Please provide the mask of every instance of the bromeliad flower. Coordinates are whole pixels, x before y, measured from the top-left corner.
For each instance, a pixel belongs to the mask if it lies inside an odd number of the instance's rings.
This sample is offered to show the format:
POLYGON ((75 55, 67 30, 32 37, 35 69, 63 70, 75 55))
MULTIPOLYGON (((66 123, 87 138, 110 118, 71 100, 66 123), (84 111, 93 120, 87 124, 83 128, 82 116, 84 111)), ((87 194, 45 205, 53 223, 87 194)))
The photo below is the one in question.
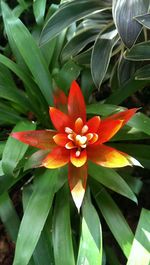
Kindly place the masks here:
MULTIPOLYGON (((136 108, 127 110, 113 115, 105 119, 101 120, 99 116, 95 116, 87 121, 86 118, 86 109, 84 99, 81 90, 77 83, 73 80, 70 90, 68 100, 68 112, 66 113, 54 107, 50 107, 50 118, 56 130, 43 130, 19 132, 12 133, 12 137, 32 146, 45 150, 50 150, 46 157, 42 161, 41 166, 51 169, 62 167, 68 163, 68 176, 69 184, 72 196, 78 210, 80 209, 85 192, 87 177, 87 168, 88 160, 105 167, 114 168, 122 167, 137 164, 137 161, 133 158, 126 154, 104 144, 108 141, 122 128, 135 113, 137 110, 136 108)), ((64 95, 62 97, 64 102, 59 102, 57 94, 56 101, 58 103, 62 103, 67 102, 64 95)))

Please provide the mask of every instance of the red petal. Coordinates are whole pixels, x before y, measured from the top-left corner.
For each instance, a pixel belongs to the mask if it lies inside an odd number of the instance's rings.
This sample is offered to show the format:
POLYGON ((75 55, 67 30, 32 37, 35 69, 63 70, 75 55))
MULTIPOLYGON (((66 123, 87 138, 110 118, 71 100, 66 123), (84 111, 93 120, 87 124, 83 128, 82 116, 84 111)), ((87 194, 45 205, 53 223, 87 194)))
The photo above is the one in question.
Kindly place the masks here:
POLYGON ((69 165, 69 173, 68 177, 69 183, 70 188, 73 199, 78 210, 79 212, 82 203, 85 191, 87 178, 87 164, 84 164, 82 167, 78 168, 73 165, 70 162, 69 165))
POLYGON ((71 85, 70 91, 68 99, 68 109, 69 115, 73 118, 74 122, 78 117, 82 118, 82 119, 85 124, 86 118, 86 108, 83 95, 80 88, 77 83, 76 81, 73 81, 71 85))
POLYGON ((53 138, 56 144, 60 146, 65 147, 65 146, 68 142, 69 140, 67 136, 67 134, 63 134, 60 133, 56 134, 53 138))
POLYGON ((94 116, 94 117, 88 120, 86 124, 87 125, 89 129, 88 128, 88 133, 91 132, 92 133, 96 133, 98 131, 100 124, 100 117, 98 116, 94 116))
POLYGON ((125 125, 128 121, 129 120, 131 119, 134 114, 135 114, 138 109, 139 111, 139 108, 135 108, 131 109, 117 113, 112 115, 105 119, 104 118, 104 122, 106 120, 122 120, 123 122, 121 127, 125 125))
POLYGON ((76 156, 76 150, 72 149, 70 153, 70 160, 72 164, 76 167, 80 167, 84 165, 85 164, 87 160, 87 156, 85 148, 82 152, 81 150, 81 153, 79 157, 76 156))
POLYGON ((67 110, 67 104, 68 100, 66 95, 65 94, 62 90, 57 88, 54 92, 54 103, 55 107, 65 112, 66 114, 67 110))
POLYGON ((99 139, 97 143, 95 144, 100 144, 108 141, 117 133, 122 126, 123 121, 121 120, 102 120, 98 131, 99 139))
POLYGON ((128 155, 124 153, 122 153, 115 149, 114 148, 103 145, 98 145, 94 146, 90 146, 87 148, 87 152, 88 158, 89 159, 95 163, 102 166, 112 168, 117 168, 126 166, 131 165, 131 164, 128 159, 128 155))
POLYGON ((53 107, 50 107, 50 117, 54 126, 58 131, 63 132, 65 131, 65 127, 70 127, 72 126, 71 121, 71 120, 68 115, 53 107))
POLYGON ((57 147, 53 149, 51 153, 50 152, 44 160, 42 164, 44 167, 52 169, 61 167, 63 166, 69 162, 69 154, 70 152, 66 149, 61 147, 57 147))
POLYGON ((16 139, 26 144, 42 149, 51 149, 55 147, 56 145, 53 139, 53 137, 56 133, 55 131, 47 130, 39 130, 35 131, 31 131, 17 132, 12 133, 11 136, 16 139))

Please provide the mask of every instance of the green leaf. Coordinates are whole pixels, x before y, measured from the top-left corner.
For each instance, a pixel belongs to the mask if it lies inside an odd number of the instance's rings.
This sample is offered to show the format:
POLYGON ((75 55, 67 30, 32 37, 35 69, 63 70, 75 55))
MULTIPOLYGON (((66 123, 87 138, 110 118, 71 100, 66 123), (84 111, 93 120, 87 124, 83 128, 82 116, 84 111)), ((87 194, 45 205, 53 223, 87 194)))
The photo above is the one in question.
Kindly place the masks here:
POLYGON ((89 15, 96 11, 101 9, 102 10, 109 6, 109 5, 106 1, 90 0, 80 0, 77 4, 76 0, 67 2, 61 6, 59 10, 48 20, 44 28, 43 29, 41 36, 41 42, 40 40, 41 45, 45 43, 57 35, 63 30, 69 26, 74 22, 83 18, 84 17, 89 15))
POLYGON ((79 53, 86 45, 95 40, 99 32, 99 28, 98 28, 92 27, 94 28, 84 28, 78 32, 77 33, 65 46, 62 51, 61 55, 62 61, 66 61, 68 60, 79 53))
POLYGON ((72 240, 71 231, 70 217, 69 200, 69 196, 70 196, 68 188, 68 184, 67 184, 59 191, 56 197, 56 201, 54 213, 53 228, 53 243, 54 251, 55 265, 74 265, 75 263, 74 257, 72 240))
POLYGON ((9 32, 19 51, 31 72, 48 104, 52 105, 53 100, 52 93, 52 82, 50 74, 47 65, 43 56, 39 48, 28 30, 22 22, 16 17, 15 17, 6 4, 2 1, 2 11, 5 16, 7 13, 7 18, 6 22, 10 32, 9 32), (29 54, 29 50, 30 52, 30 57, 29 54))
MULTIPOLYGON (((5 174, 11 177, 18 176, 16 175, 20 172, 17 171, 17 166, 25 154, 28 148, 28 145, 24 144, 17 140, 9 136, 8 140, 7 140, 3 154, 2 161, 2 166, 4 173, 5 174)), ((13 132, 19 131, 34 130, 36 126, 36 125, 27 121, 26 122, 24 121, 25 122, 20 122, 17 124, 13 130, 13 132)))
POLYGON ((26 94, 22 91, 17 88, 10 74, 10 77, 9 74, 9 70, 5 67, 0 65, 0 98, 6 99, 12 101, 12 102, 17 104, 19 107, 20 112, 24 113, 28 110, 30 109, 30 105, 26 94))
POLYGON ((139 90, 143 88, 148 85, 149 85, 150 82, 145 80, 146 81, 141 81, 132 79, 130 80, 122 87, 121 87, 116 91, 115 91, 106 99, 105 103, 116 104, 116 105, 121 103, 127 98, 139 90))
POLYGON ((108 188, 128 198, 137 203, 137 199, 136 197, 128 185, 124 180, 116 171, 112 169, 99 166, 91 162, 89 164, 88 171, 91 177, 92 177, 104 185, 108 188))
POLYGON ((113 8, 112 6, 113 13, 113 17, 117 28, 122 40, 127 47, 130 48, 132 47, 141 31, 142 27, 135 19, 134 21, 134 17, 147 13, 149 6, 149 1, 145 0, 142 1, 138 0, 127 1, 125 0, 113 0, 113 8))
POLYGON ((150 41, 146 41, 148 42, 144 42, 134 45, 131 50, 127 50, 124 55, 126 59, 136 61, 143 61, 143 60, 145 61, 150 60, 150 41))
POLYGON ((131 120, 129 120, 128 125, 137 129, 140 131, 141 131, 149 135, 150 135, 150 118, 145 115, 142 113, 138 112, 137 114, 133 116, 131 120))
POLYGON ((81 65, 85 65, 89 67, 90 65, 92 50, 92 48, 87 49, 89 50, 83 51, 83 52, 79 54, 74 57, 74 61, 81 65))
POLYGON ((34 14, 37 24, 42 24, 44 19, 44 17, 46 6, 46 0, 34 0, 33 5, 33 10, 34 14))
POLYGON ((17 239, 15 256, 14 260, 13 265, 27 265, 32 255, 40 236, 41 232, 43 228, 52 205, 53 200, 55 192, 64 184, 66 175, 61 174, 63 171, 55 170, 46 170, 42 173, 39 173, 36 177, 34 190, 26 208, 20 227, 19 231, 19 235, 17 239))
POLYGON ((144 66, 143 67, 138 69, 135 74, 135 80, 150 80, 150 64, 148 64, 144 66))
POLYGON ((130 254, 128 260, 127 265, 149 265, 150 263, 150 244, 149 246, 150 239, 150 211, 146 210, 147 209, 142 209, 140 217, 136 231, 132 246, 130 254))
POLYGON ((6 142, 4 141, 0 141, 0 157, 1 159, 5 146, 6 142))
POLYGON ((130 252, 133 239, 133 234, 124 217, 120 210, 111 197, 105 189, 97 183, 94 184, 96 185, 92 185, 92 191, 98 206, 101 211, 103 216, 105 220, 116 240, 120 246, 125 256, 128 257, 130 252))
POLYGON ((103 80, 107 71, 110 60, 112 54, 112 50, 114 46, 118 40, 117 30, 115 29, 114 29, 110 31, 110 29, 108 29, 99 34, 95 42, 92 53, 91 62, 91 71, 94 83, 98 88, 100 87, 103 80), (98 61, 101 60, 101 63, 98 61))
POLYGON ((0 124, 4 125, 15 124, 19 122, 20 121, 24 120, 19 114, 18 112, 13 109, 15 108, 10 107, 5 101, 5 104, 1 102, 0 103, 0 124))
POLYGON ((143 186, 143 182, 139 179, 141 178, 134 177, 124 172, 123 173, 120 169, 121 172, 119 172, 120 174, 127 183, 133 192, 137 195, 139 194, 143 186))
POLYGON ((19 219, 12 202, 8 194, 9 193, 4 193, 4 194, 0 196, 0 216, 3 223, 12 240, 15 242, 17 238, 19 227, 19 223, 20 223, 19 219))
POLYGON ((124 111, 125 109, 124 107, 118 106, 111 104, 106 104, 98 103, 94 103, 96 104, 87 105, 86 112, 87 110, 87 114, 95 114, 103 116, 107 116, 115 112, 124 111))
MULTIPOLYGON (((52 230, 51 220, 52 218, 52 214, 50 213, 42 231, 38 242, 35 249, 33 253, 33 257, 35 262, 35 264, 39 265, 40 264, 45 265, 54 264, 52 246, 52 233, 50 233, 50 230, 52 230)), ((31 186, 32 185, 23 188, 23 202, 24 212, 28 204, 29 200, 32 195, 33 190, 31 186)))
MULTIPOLYGON (((38 117, 42 124, 45 119, 45 111, 46 107, 45 107, 43 112, 43 107, 44 103, 43 102, 42 95, 35 83, 29 74, 26 70, 20 67, 21 66, 17 64, 5 56, 1 54, 0 55, 0 62, 6 66, 7 67, 21 79, 25 85, 26 91, 28 95, 28 99, 30 103, 30 110, 34 112, 38 117), (40 109, 40 111, 38 110, 40 109), (40 105, 40 108, 39 107, 40 105)), ((45 100, 44 102, 46 102, 45 100)))
POLYGON ((65 91, 67 94, 68 92, 68 91, 72 82, 73 81, 77 79, 80 73, 81 67, 76 64, 76 63, 71 60, 70 60, 65 64, 64 64, 62 68, 59 72, 59 73, 54 75, 54 78, 56 82, 58 87, 65 91))
POLYGON ((139 16, 135 17, 136 20, 145 27, 149 29, 150 29, 150 14, 148 14, 150 13, 139 16))
POLYGON ((149 139, 149 136, 148 135, 133 127, 131 127, 127 125, 125 125, 110 141, 110 142, 119 141, 126 141, 131 140, 133 141, 145 139, 149 139))
POLYGON ((87 191, 86 193, 82 208, 82 216, 83 214, 82 221, 82 229, 80 239, 79 251, 78 254, 77 265, 86 264, 92 265, 94 260, 94 265, 101 265, 102 263, 102 234, 100 221, 96 211, 91 202, 90 196, 89 195, 87 191))

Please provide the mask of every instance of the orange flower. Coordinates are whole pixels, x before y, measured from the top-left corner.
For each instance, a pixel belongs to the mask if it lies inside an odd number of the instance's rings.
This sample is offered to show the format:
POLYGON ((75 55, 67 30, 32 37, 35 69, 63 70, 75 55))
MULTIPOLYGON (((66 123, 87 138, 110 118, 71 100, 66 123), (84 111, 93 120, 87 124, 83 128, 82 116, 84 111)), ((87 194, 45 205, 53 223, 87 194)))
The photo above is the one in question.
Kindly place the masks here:
MULTIPOLYGON (((136 108, 127 110, 113 115, 105 119, 101 120, 99 116, 95 116, 87 121, 86 118, 86 108, 83 96, 79 86, 75 81, 73 81, 70 90, 68 100, 68 113, 64 113, 55 107, 50 107, 50 118, 56 130, 43 130, 19 132, 12 133, 12 137, 13 137, 25 143, 38 148, 46 150, 50 150, 48 155, 43 160, 41 165, 47 168, 52 169, 61 167, 67 164, 69 168, 68 173, 69 184, 72 196, 78 210, 80 209, 85 192, 87 177, 87 167, 88 159, 99 165, 112 168, 123 167, 139 163, 135 159, 126 154, 106 145, 105 142, 109 141, 128 121, 133 116, 137 110, 136 108)), ((67 101, 61 91, 61 96, 63 99, 63 103, 67 101)), ((57 103, 62 103, 57 100, 57 103)))

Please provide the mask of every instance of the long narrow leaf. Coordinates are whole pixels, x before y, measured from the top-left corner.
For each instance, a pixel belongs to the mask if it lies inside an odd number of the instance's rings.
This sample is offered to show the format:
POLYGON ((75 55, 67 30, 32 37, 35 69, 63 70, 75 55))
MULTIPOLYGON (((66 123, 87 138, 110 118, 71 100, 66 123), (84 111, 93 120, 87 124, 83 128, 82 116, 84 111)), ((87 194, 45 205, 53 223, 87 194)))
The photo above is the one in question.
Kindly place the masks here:
POLYGON ((50 74, 44 58, 39 48, 31 35, 28 30, 22 22, 16 17, 15 17, 6 4, 2 1, 2 11, 4 15, 7 14, 6 24, 9 29, 9 33, 13 39, 19 51, 30 70, 34 77, 38 85, 48 104, 52 105, 53 100, 52 93, 52 82, 50 74))
POLYGON ((130 254, 128 260, 127 265, 149 265, 150 263, 150 211, 146 210, 147 209, 142 209, 142 210, 138 224, 133 242, 130 254))
POLYGON ((93 163, 90 162, 88 171, 90 175, 91 176, 104 185, 108 188, 109 188, 122 195, 132 200, 137 203, 137 201, 136 197, 130 188, 127 184, 115 170, 108 168, 98 166, 93 163))
POLYGON ((33 3, 33 9, 35 17, 37 23, 40 24, 43 22, 44 18, 45 11, 46 7, 46 0, 35 0, 33 3))
POLYGON ((110 60, 112 54, 112 50, 114 46, 118 40, 119 36, 118 38, 117 31, 115 30, 110 30, 112 31, 100 33, 95 42, 92 53, 91 62, 91 69, 93 80, 95 84, 99 89, 105 76, 110 60))
POLYGON ((74 257, 72 241, 71 232, 70 215, 69 202, 69 198, 68 185, 65 185, 59 192, 57 195, 56 200, 54 215, 53 226, 53 241, 54 251, 55 265, 73 265, 75 264, 74 257))
POLYGON ((86 264, 93 265, 91 264, 97 265, 101 265, 102 263, 102 236, 101 225, 99 219, 99 218, 95 209, 91 202, 88 192, 87 192, 85 197, 84 200, 82 208, 83 213, 82 222, 82 229, 80 239, 79 253, 78 254, 77 265, 86 264))
POLYGON ((128 258, 131 249, 133 238, 133 234, 124 217, 120 210, 111 197, 107 192, 102 186, 98 186, 96 182, 94 186, 92 186, 93 194, 95 198, 99 208, 100 209, 105 220, 111 231, 121 248, 126 257, 128 258))
POLYGON ((13 265, 27 265, 32 255, 40 236, 48 215, 51 208, 55 192, 64 184, 65 178, 60 174, 59 170, 45 170, 44 172, 38 175, 36 180, 35 187, 26 209, 20 226, 18 239, 17 240, 15 256, 14 260, 13 265))
POLYGON ((93 13, 93 12, 101 9, 102 10, 107 7, 109 6, 107 1, 88 0, 81 0, 77 3, 76 1, 70 1, 62 6, 47 22, 44 28, 43 29, 41 37, 41 44, 45 43, 57 35, 64 29, 69 26, 74 22, 81 19, 86 16, 93 13))
MULTIPOLYGON (((51 228, 52 229, 51 225, 52 221, 51 222, 52 216, 51 211, 50 213, 42 231, 38 242, 35 249, 33 253, 33 257, 35 264, 40 265, 40 264, 45 265, 53 264, 54 262, 53 256, 52 241, 52 233, 50 233, 51 228)), ((29 185, 23 189, 23 203, 24 213, 30 198, 32 195, 33 189, 34 188, 29 185)))
POLYGON ((4 194, 0 196, 0 217, 7 231, 11 237, 11 239, 15 242, 17 238, 19 228, 19 224, 20 224, 19 218, 15 210, 12 202, 8 194, 9 193, 4 193, 4 194))

